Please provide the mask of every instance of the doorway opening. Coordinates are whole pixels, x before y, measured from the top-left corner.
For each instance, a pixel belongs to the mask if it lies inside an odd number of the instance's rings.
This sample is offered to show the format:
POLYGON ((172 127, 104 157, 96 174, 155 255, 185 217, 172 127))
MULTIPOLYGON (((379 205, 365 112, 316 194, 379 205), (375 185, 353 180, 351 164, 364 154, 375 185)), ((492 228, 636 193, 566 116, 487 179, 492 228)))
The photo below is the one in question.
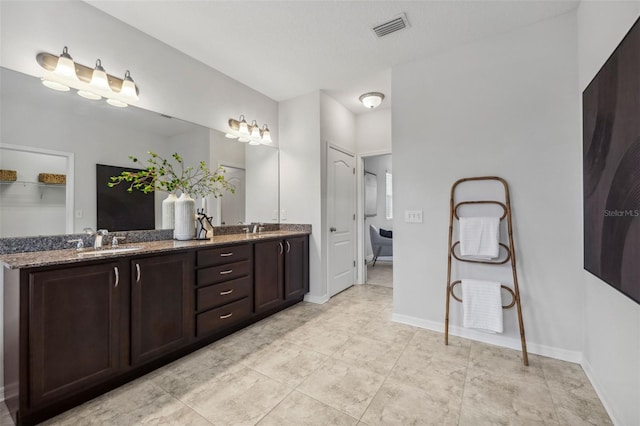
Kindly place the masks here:
POLYGON ((392 154, 383 154, 363 157, 364 179, 364 218, 362 234, 364 238, 363 250, 366 266, 364 283, 393 288, 393 187, 392 154))

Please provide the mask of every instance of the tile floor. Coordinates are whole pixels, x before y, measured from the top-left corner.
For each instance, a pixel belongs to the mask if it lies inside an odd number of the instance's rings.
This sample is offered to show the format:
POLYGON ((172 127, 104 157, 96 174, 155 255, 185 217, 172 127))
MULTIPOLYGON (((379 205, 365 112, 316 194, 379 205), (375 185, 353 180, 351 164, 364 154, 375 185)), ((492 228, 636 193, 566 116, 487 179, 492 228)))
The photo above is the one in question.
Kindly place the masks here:
POLYGON ((367 266, 367 284, 383 286, 388 287, 393 287, 392 283, 393 281, 393 263, 389 261, 378 261, 374 267, 371 261, 367 266))
POLYGON ((363 284, 350 288, 323 305, 301 303, 113 391, 46 422, 50 425, 138 425, 142 424, 175 425, 422 425, 534 425, 607 425, 610 420, 580 366, 530 354, 530 367, 522 367, 519 352, 453 337, 449 346, 444 346, 442 334, 391 322, 392 288, 363 284))

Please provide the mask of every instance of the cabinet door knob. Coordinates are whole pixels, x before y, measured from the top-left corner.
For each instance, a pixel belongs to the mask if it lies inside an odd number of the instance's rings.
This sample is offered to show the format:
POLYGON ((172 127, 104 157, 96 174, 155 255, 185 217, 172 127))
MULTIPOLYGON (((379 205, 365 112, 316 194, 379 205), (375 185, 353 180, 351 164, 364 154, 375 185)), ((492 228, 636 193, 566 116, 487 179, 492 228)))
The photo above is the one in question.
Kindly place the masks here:
POLYGON ((119 284, 119 270, 117 266, 114 266, 115 280, 114 288, 117 288, 119 284))
POLYGON ((234 314, 232 313, 228 313, 230 314, 222 315, 221 314, 220 319, 226 319, 232 316, 234 314))
POLYGON ((141 274, 140 266, 137 262, 136 265, 136 283, 138 283, 140 282, 141 274))
POLYGON ((336 232, 337 230, 338 229, 334 227, 330 227, 330 232, 336 232))

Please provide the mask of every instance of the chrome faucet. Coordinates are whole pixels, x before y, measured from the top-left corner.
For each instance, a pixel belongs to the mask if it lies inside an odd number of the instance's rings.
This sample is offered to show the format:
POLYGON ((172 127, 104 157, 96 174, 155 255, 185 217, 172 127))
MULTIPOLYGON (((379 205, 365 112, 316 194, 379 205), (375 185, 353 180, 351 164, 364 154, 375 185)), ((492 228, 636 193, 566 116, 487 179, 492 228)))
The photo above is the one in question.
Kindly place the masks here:
POLYGON ((261 223, 255 223, 253 224, 252 233, 258 233, 264 230, 264 228, 261 223))
POLYGON ((99 229, 98 231, 94 231, 92 228, 88 227, 83 230, 87 235, 95 236, 93 237, 95 237, 93 246, 95 250, 101 250, 102 248, 103 241, 103 237, 108 235, 108 230, 104 229, 99 229))

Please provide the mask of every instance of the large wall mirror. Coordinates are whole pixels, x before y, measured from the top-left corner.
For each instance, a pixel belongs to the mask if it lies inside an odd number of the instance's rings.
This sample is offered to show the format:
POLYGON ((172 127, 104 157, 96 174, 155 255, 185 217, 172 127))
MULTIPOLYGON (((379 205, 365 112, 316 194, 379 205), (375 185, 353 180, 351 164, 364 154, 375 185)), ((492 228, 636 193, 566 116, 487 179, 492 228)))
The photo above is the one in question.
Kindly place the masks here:
MULTIPOLYGON (((0 169, 17 170, 21 183, 5 183, 0 185, 0 237, 47 235, 82 231, 85 227, 96 227, 96 164, 130 167, 136 166, 129 159, 130 154, 144 160, 150 150, 167 157, 176 151, 184 158, 185 164, 196 166, 203 159, 212 168, 225 167, 227 178, 236 186, 236 193, 206 200, 207 212, 218 226, 254 222, 271 223, 278 222, 279 200, 279 161, 277 148, 263 145, 253 146, 226 138, 222 132, 135 107, 115 108, 99 101, 90 101, 77 96, 76 91, 58 92, 45 88, 37 78, 0 67, 1 136, 0 143, 0 169), (71 171, 65 168, 67 164, 59 165, 57 171, 63 175, 65 170, 72 180, 72 194, 66 197, 63 191, 52 189, 30 189, 35 195, 27 203, 29 212, 20 210, 21 191, 28 186, 25 182, 35 179, 27 170, 43 170, 55 159, 46 157, 47 153, 72 153, 73 163, 71 171), (13 154, 22 147, 28 152, 37 152, 44 157, 24 163, 13 154), (58 208, 55 214, 47 213, 54 207, 58 208), (22 223, 21 219, 32 224, 22 223)), ((157 192, 155 196, 156 229, 161 229, 161 202, 168 194, 157 192)), ((237 115, 238 111, 229 111, 230 116, 237 115)))

